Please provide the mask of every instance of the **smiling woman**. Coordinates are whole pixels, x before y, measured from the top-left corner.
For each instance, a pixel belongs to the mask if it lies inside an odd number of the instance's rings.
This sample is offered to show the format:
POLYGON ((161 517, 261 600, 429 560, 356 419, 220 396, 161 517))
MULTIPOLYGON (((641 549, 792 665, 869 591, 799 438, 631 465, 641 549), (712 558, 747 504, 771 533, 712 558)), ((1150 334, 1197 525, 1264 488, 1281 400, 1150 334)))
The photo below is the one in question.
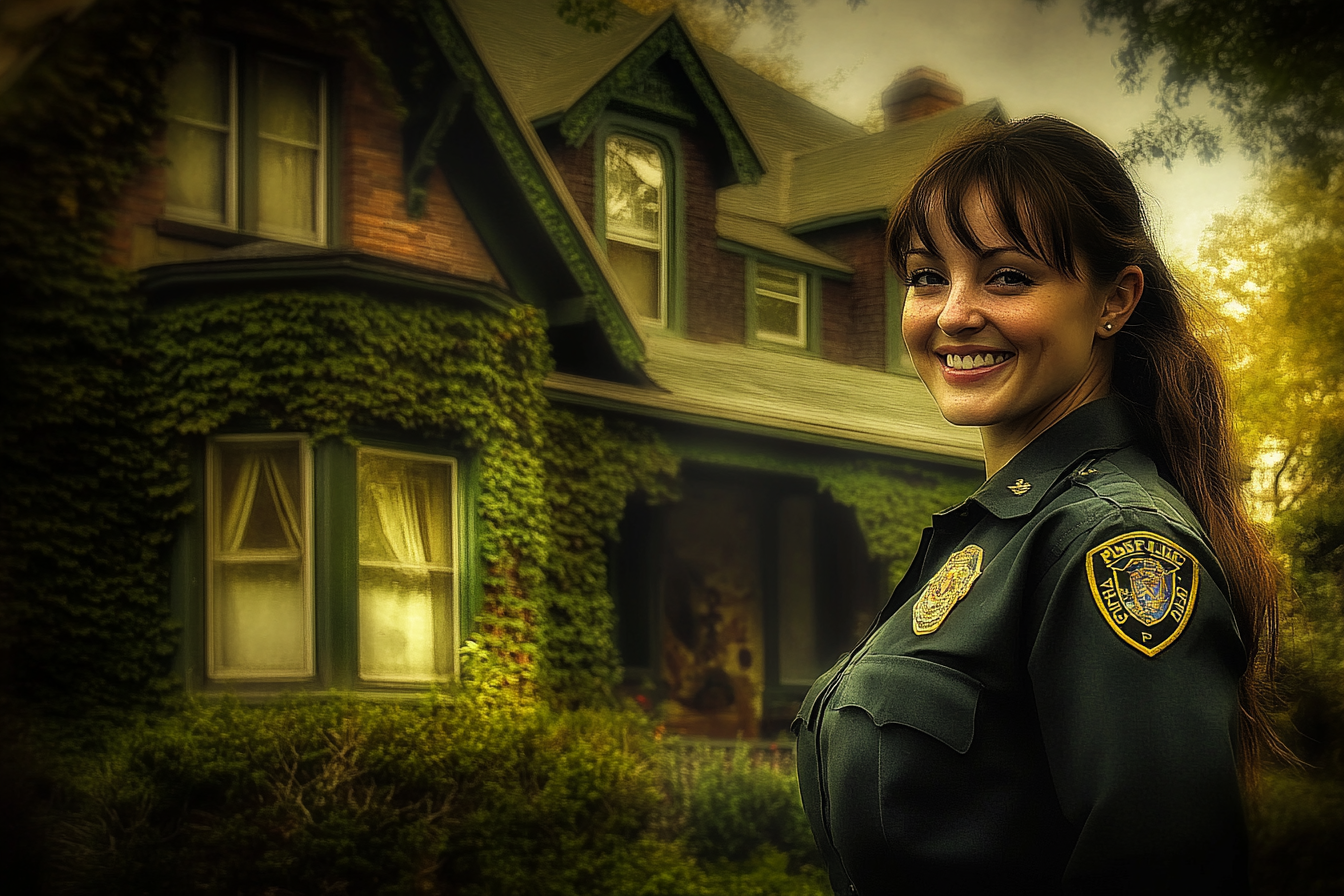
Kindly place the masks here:
POLYGON ((1015 244, 993 208, 991 197, 982 188, 964 195, 962 213, 970 241, 964 245, 941 219, 929 222, 931 241, 910 247, 904 256, 909 292, 902 326, 912 361, 946 417, 952 424, 980 426, 986 454, 987 471, 991 476, 1028 443, 1068 413, 1109 392, 1113 352, 1109 337, 1129 316, 1142 293, 1143 275, 1138 265, 1126 265, 1117 276, 1100 285, 1064 273, 1015 244))
POLYGON ((1179 288, 1149 238, 1139 197, 1116 155, 1097 138, 1058 118, 993 124, 962 135, 925 169, 896 208, 888 232, 891 263, 908 288, 902 330, 915 367, 948 421, 981 429, 988 479, 965 503, 936 515, 908 572, 863 640, 815 683, 795 721, 803 801, 837 893, 941 892, 1234 894, 1247 890, 1242 794, 1262 745, 1271 745, 1260 681, 1275 652, 1274 565, 1243 509, 1220 373, 1191 330, 1179 288))

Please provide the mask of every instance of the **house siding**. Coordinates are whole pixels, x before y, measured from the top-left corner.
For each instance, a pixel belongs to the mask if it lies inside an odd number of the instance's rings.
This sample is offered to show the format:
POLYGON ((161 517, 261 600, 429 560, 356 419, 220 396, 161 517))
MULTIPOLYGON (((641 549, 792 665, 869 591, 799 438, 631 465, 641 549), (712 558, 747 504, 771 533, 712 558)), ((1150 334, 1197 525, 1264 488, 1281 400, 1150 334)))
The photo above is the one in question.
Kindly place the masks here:
POLYGON ((564 142, 556 129, 552 128, 543 132, 543 142, 546 149, 576 204, 584 220, 592 226, 595 222, 595 176, 594 137, 590 137, 576 148, 564 142))
POLYGON ((343 161, 340 184, 345 245, 376 255, 410 262, 450 274, 503 286, 505 282, 438 166, 427 181, 428 194, 423 216, 413 220, 407 213, 401 125, 382 100, 373 81, 362 64, 352 61, 348 66, 341 117, 344 123, 341 147, 343 161))
POLYGON ((822 354, 825 359, 880 370, 886 366, 886 318, 887 312, 885 250, 883 230, 879 222, 860 222, 806 235, 804 239, 817 248, 849 264, 855 270, 849 285, 827 280, 823 288, 822 354))
POLYGON ((717 195, 709 148, 703 135, 683 131, 682 150, 686 234, 684 241, 686 265, 685 283, 687 336, 700 341, 742 343, 746 337, 745 264, 742 256, 720 250, 717 245, 717 195))

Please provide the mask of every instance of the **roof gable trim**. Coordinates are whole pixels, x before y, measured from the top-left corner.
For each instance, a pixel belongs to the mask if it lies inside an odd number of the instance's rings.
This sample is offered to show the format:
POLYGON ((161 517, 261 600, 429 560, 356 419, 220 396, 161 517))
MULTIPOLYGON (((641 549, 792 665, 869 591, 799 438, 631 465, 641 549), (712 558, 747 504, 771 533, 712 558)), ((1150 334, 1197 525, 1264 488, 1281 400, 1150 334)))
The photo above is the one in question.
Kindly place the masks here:
POLYGON ((643 338, 611 286, 615 275, 604 276, 603 260, 599 258, 594 241, 586 241, 579 230, 577 209, 567 206, 558 186, 558 174, 547 171, 549 161, 530 126, 523 123, 487 70, 465 33, 456 12, 451 12, 445 0, 420 0, 418 6, 424 23, 457 77, 465 81, 475 110, 487 128, 499 152, 579 286, 584 299, 619 360, 628 370, 639 371, 644 360, 643 338))
POLYGON ((731 112, 687 35, 675 17, 670 17, 643 42, 618 63, 565 113, 560 122, 560 133, 571 146, 578 146, 587 138, 599 117, 612 101, 622 95, 635 94, 656 60, 668 54, 681 65, 699 98, 704 104, 723 138, 739 183, 758 184, 765 168, 746 134, 731 112))

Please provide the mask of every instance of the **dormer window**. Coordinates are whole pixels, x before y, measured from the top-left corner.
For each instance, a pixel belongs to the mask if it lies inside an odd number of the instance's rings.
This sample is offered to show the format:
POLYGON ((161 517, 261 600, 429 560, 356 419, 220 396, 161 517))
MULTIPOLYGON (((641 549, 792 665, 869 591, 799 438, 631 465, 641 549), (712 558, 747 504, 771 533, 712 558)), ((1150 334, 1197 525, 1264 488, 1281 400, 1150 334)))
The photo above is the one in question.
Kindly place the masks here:
POLYGON ((327 148, 326 75, 321 68, 308 62, 252 49, 248 45, 201 39, 189 42, 166 84, 168 106, 166 215, 173 220, 283 240, 316 243, 326 241, 327 148))
POLYGON ((609 259, 626 293, 634 302, 637 313, 648 321, 663 325, 667 324, 667 200, 664 156, 653 143, 623 134, 613 134, 605 140, 605 232, 609 259))

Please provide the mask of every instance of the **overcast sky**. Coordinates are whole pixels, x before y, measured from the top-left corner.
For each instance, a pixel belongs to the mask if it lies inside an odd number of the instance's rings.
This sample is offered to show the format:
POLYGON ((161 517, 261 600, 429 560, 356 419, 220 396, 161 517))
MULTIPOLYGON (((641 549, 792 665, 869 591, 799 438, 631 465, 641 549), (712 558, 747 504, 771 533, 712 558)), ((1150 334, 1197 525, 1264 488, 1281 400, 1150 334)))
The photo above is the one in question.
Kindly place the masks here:
MULTIPOLYGON (((903 70, 923 64, 946 74, 951 82, 963 90, 967 103, 997 97, 1011 118, 1048 112, 1071 120, 1117 146, 1135 125, 1149 119, 1155 107, 1155 90, 1151 85, 1138 94, 1126 94, 1118 83, 1112 59, 1119 45, 1119 34, 1088 33, 1079 10, 1080 0, 1059 0, 1043 10, 1028 0, 871 0, 851 12, 845 0, 798 0, 800 42, 792 51, 802 65, 801 80, 824 83, 838 72, 848 72, 840 86, 814 99, 849 120, 863 120, 876 96, 903 70)), ((1251 187, 1250 164, 1229 141, 1224 125, 1225 152, 1221 161, 1209 167, 1189 157, 1169 172, 1161 165, 1143 165, 1137 172, 1149 199, 1150 213, 1169 252, 1189 259, 1214 212, 1231 209, 1251 187)), ((1205 98, 1196 98, 1191 106, 1218 123, 1222 119, 1205 98)), ((748 32, 743 39, 761 38, 761 32, 748 32)))

